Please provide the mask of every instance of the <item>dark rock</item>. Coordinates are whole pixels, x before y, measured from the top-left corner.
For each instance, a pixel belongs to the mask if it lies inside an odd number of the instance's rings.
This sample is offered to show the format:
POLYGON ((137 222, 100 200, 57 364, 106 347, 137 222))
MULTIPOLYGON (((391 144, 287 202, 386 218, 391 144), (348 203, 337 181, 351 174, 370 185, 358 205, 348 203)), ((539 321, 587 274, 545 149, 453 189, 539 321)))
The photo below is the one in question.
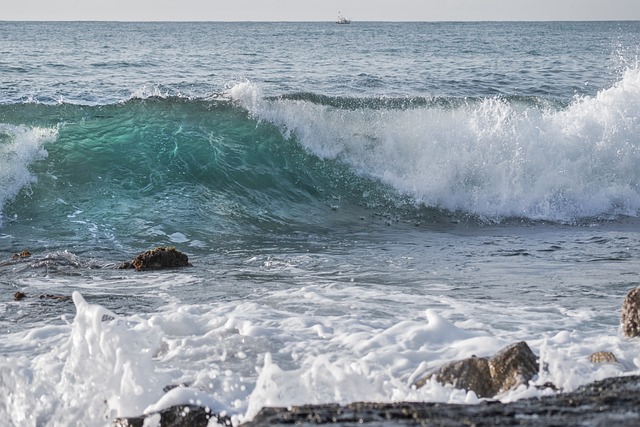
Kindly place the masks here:
POLYGON ((113 423, 114 427, 143 427, 146 419, 150 419, 146 424, 161 427, 207 427, 211 418, 215 419, 219 425, 228 426, 232 426, 230 418, 212 413, 208 408, 192 405, 180 405, 171 407, 159 412, 147 414, 142 416, 134 417, 124 417, 115 419, 113 423), (150 422, 155 419, 157 423, 150 422))
POLYGON ((589 361, 593 363, 617 363, 618 361, 616 357, 613 353, 606 351, 600 351, 594 353, 589 356, 589 361))
MULTIPOLYGON (((344 427, 366 423, 378 426, 417 425, 435 427, 484 426, 522 426, 537 427, 560 426, 604 426, 637 427, 640 423, 640 376, 611 378, 586 385, 573 392, 520 400, 503 404, 496 401, 485 401, 476 405, 451 404, 423 402, 369 403, 358 402, 345 405, 332 404, 295 406, 288 408, 264 408, 249 422, 241 425, 247 427, 322 424, 333 424, 344 427)), ((144 423, 160 427, 207 427, 214 416, 218 424, 231 427, 230 418, 212 413, 202 406, 175 406, 156 413, 135 417, 119 418, 113 421, 114 427, 142 427, 144 423)))
POLYGON ((177 250, 173 247, 168 247, 160 246, 150 250, 146 251, 138 255, 130 262, 123 262, 117 269, 125 269, 134 268, 137 270, 151 270, 182 267, 190 266, 187 255, 177 250))
POLYGON ((330 423, 342 426, 356 425, 370 423, 377 426, 414 425, 448 427, 471 426, 481 427, 490 426, 522 426, 537 427, 560 426, 617 426, 628 427, 640 425, 640 376, 612 378, 586 385, 573 392, 538 398, 523 399, 505 404, 494 401, 486 401, 476 405, 472 405, 414 402, 388 403, 354 403, 347 405, 339 405, 335 404, 296 406, 289 408, 264 408, 249 422, 242 425, 248 427, 316 424, 330 423))
POLYGON ((11 259, 7 261, 0 262, 0 267, 11 265, 14 265, 25 261, 25 259, 31 257, 32 254, 28 251, 24 250, 23 252, 13 254, 11 258, 11 259))
POLYGON ((501 392, 516 388, 520 385, 528 383, 538 371, 536 357, 525 342, 519 342, 503 349, 493 357, 489 358, 472 357, 467 359, 452 362, 445 365, 435 372, 416 382, 416 387, 421 388, 431 377, 443 384, 451 384, 456 388, 474 391, 478 397, 492 397, 501 392))
MULTIPOLYGON (((46 294, 42 294, 37 297, 40 299, 55 300, 62 301, 71 301, 71 297, 69 296, 64 295, 46 294)), ((24 292, 18 291, 14 294, 14 300, 16 301, 20 301, 26 298, 27 298, 27 296, 24 292)))
POLYGON ((625 336, 630 337, 635 337, 640 335, 640 288, 636 288, 628 292, 628 293, 623 303, 621 317, 622 330, 625 336))
POLYGON ((14 254, 12 257, 13 260, 16 260, 29 257, 31 256, 31 253, 28 251, 26 250, 22 251, 22 252, 14 254))
POLYGON ((40 296, 39 294, 39 299, 57 300, 60 301, 70 301, 73 299, 69 296, 64 295, 46 294, 41 294, 40 296))

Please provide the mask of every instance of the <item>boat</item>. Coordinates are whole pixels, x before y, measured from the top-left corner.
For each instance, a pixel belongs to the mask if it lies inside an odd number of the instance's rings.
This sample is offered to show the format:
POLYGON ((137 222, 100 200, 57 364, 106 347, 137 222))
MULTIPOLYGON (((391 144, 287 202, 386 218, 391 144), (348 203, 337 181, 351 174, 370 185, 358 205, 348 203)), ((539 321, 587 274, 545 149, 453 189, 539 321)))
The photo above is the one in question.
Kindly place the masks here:
POLYGON ((341 15, 341 13, 339 12, 337 21, 335 22, 338 24, 350 24, 351 22, 351 20, 341 15))

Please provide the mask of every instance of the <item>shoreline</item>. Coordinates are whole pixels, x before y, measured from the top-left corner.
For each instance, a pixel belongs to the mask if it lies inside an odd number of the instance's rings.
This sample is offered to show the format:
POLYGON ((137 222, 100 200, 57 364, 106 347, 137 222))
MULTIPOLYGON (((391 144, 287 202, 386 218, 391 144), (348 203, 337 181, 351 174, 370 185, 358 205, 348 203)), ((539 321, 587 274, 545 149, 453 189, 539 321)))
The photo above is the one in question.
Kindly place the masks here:
MULTIPOLYGON (((550 396, 528 398, 506 403, 490 400, 474 405, 421 402, 406 402, 386 403, 358 402, 345 405, 329 404, 294 406, 289 408, 277 407, 265 407, 250 421, 239 425, 245 427, 330 424, 334 426, 346 426, 366 424, 372 426, 417 425, 447 427, 462 426, 527 426, 536 427, 581 425, 596 426, 612 425, 619 426, 637 426, 640 422, 640 375, 610 378, 585 385, 572 392, 560 393, 550 396)), ((113 427, 142 427, 148 419, 156 421, 159 427, 207 427, 210 418, 218 417, 218 424, 231 426, 230 418, 209 412, 208 408, 187 405, 171 407, 160 412, 138 417, 119 418, 113 421, 113 427)))

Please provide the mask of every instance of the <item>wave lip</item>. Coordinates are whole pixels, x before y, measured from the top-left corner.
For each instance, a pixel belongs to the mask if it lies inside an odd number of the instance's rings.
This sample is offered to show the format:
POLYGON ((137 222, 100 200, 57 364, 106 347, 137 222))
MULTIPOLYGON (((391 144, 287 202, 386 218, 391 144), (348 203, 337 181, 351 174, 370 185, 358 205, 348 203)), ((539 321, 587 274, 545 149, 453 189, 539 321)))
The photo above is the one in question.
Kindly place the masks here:
POLYGON ((422 205, 455 212, 463 212, 489 220, 499 220, 511 217, 568 222, 582 219, 640 215, 640 119, 640 69, 625 71, 617 83, 592 97, 577 97, 567 106, 558 106, 534 99, 494 97, 443 101, 391 102, 374 98, 348 102, 308 94, 275 98, 262 98, 259 87, 249 82, 240 83, 227 92, 229 97, 248 111, 253 118, 275 124, 285 138, 295 140, 309 152, 325 160, 338 160, 360 175, 375 179, 422 205))

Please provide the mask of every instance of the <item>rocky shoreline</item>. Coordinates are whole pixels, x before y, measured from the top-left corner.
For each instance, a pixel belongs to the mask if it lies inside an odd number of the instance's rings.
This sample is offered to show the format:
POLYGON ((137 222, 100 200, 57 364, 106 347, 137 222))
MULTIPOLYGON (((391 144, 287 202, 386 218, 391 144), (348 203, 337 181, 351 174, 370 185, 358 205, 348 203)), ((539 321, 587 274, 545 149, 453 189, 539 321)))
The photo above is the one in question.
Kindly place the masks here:
MULTIPOLYGON (((529 398, 507 403, 489 400, 476 405, 450 404, 421 402, 369 403, 362 402, 345 405, 332 404, 295 406, 290 408, 264 408, 249 422, 241 425, 247 427, 329 424, 336 426, 350 426, 364 424, 375 426, 413 425, 441 427, 476 426, 524 426, 537 427, 560 426, 617 426, 628 427, 640 425, 640 376, 611 378, 585 385, 572 392, 537 398, 529 398)), ((113 427, 142 427, 147 419, 147 425, 156 425, 164 427, 207 427, 211 417, 217 417, 218 424, 231 426, 229 418, 211 413, 204 408, 191 406, 171 407, 159 413, 138 417, 116 419, 113 427)))
MULTIPOLYGON (((610 378, 583 386, 574 391, 504 403, 493 399, 500 393, 530 384, 539 371, 538 358, 524 341, 506 347, 492 357, 473 357, 448 363, 428 373, 413 384, 418 389, 433 380, 456 388, 474 392, 479 397, 487 399, 476 405, 448 404, 428 402, 404 402, 388 403, 358 402, 345 405, 332 404, 295 406, 287 408, 265 407, 250 421, 242 425, 248 427, 273 426, 295 424, 328 424, 343 426, 366 423, 371 426, 415 425, 432 426, 487 426, 491 425, 512 426, 640 426, 640 375, 610 378)), ((205 427, 216 424, 231 426, 231 420, 227 415, 214 413, 207 407, 188 405, 178 405, 156 412, 133 417, 116 418, 113 422, 114 427, 142 427, 146 426, 171 427, 205 427)), ((187 256, 173 248, 160 246, 136 256, 132 261, 120 264, 116 268, 142 271, 191 266, 187 256)), ((623 303, 621 313, 621 331, 624 336, 634 339, 640 336, 640 288, 629 291, 623 303)), ((30 264, 34 267, 56 268, 60 265, 78 267, 81 263, 66 252, 63 256, 38 258, 30 264)), ((599 351, 588 357, 592 363, 617 363, 616 355, 606 351, 599 351)), ((31 252, 23 251, 1 266, 23 262, 31 257, 31 252)), ((39 299, 71 300, 66 296, 43 294, 39 299)), ((28 297, 23 291, 14 293, 14 300, 20 301, 28 297)), ((556 389, 552 383, 537 387, 556 389)))
MULTIPOLYGON (((559 426, 640 426, 640 376, 615 377, 585 385, 572 392, 561 392, 548 396, 531 398, 505 403, 490 399, 499 393, 527 384, 537 374, 539 367, 536 357, 524 341, 508 346, 492 357, 474 357, 448 363, 417 381, 414 386, 419 388, 432 380, 470 391, 488 399, 477 405, 450 404, 421 402, 376 403, 370 402, 358 402, 345 405, 332 404, 295 406, 288 408, 268 407, 263 409, 250 421, 242 425, 252 427, 311 424, 331 424, 337 426, 347 426, 363 424, 374 426, 412 425, 448 427, 461 426, 529 426, 536 427, 559 426)), ((149 424, 164 427, 207 427, 215 416, 217 424, 231 426, 231 420, 223 414, 214 414, 207 408, 188 405, 171 407, 159 412, 114 420, 114 427, 142 427, 149 424)), ((623 303, 621 318, 622 333, 631 339, 640 335, 640 288, 629 291, 623 303)), ((597 352, 590 356, 591 363, 616 363, 616 356, 609 352, 597 352)), ((554 384, 544 384, 549 388, 556 390, 554 384)))

